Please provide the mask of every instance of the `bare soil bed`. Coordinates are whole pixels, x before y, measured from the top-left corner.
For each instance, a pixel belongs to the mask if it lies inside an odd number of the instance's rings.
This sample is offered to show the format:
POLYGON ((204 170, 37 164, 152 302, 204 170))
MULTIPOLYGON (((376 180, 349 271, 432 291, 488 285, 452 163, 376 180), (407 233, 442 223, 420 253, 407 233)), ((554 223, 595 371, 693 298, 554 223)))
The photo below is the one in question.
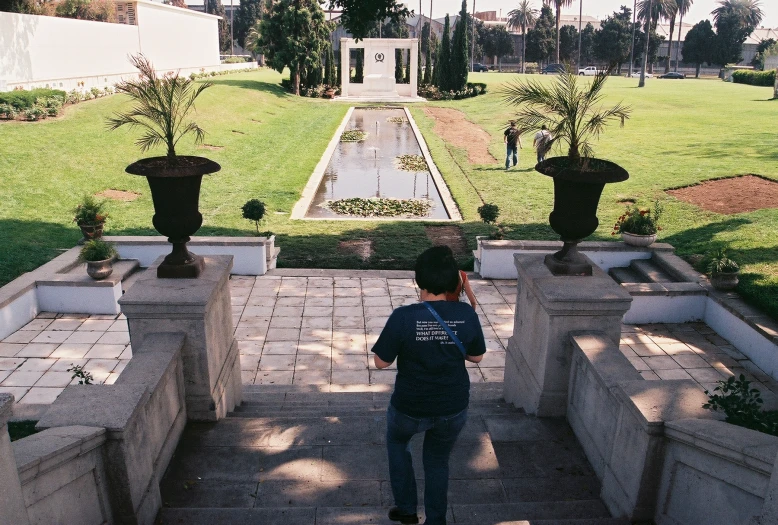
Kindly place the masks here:
POLYGON ((467 255, 467 243, 462 230, 459 226, 449 225, 430 225, 425 227, 425 232, 428 238, 435 246, 444 245, 450 247, 455 255, 467 255))
POLYGON ((740 176, 707 181, 691 186, 669 190, 665 192, 686 202, 696 205, 706 210, 727 215, 753 211, 765 208, 778 208, 778 183, 753 175, 740 176))
POLYGON ((111 189, 108 189, 95 194, 95 196, 112 200, 127 202, 131 202, 138 198, 140 194, 135 192, 111 189))
POLYGON ((353 254, 358 256, 364 261, 368 260, 373 255, 373 241, 366 239, 353 239, 355 240, 339 241, 338 246, 338 252, 345 254, 353 254))
POLYGON ((422 109, 427 116, 435 120, 434 132, 451 144, 467 151, 470 164, 491 164, 498 161, 490 154, 488 149, 491 137, 487 132, 475 124, 466 119, 465 114, 460 111, 450 108, 426 107, 422 109))

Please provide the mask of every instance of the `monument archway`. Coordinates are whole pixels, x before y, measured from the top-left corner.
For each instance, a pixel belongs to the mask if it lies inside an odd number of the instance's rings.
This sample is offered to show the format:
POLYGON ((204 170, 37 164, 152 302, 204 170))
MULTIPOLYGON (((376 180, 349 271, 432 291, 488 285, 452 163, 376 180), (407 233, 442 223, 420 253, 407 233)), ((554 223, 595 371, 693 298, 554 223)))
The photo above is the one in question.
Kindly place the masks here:
POLYGON ((354 39, 346 38, 340 38, 341 65, 341 93, 340 100, 368 101, 398 101, 403 102, 424 100, 418 96, 417 88, 418 84, 418 39, 363 39, 358 42, 354 39), (395 79, 395 49, 410 50, 410 84, 398 84, 395 79), (364 48, 365 52, 363 84, 350 83, 350 50, 364 48))

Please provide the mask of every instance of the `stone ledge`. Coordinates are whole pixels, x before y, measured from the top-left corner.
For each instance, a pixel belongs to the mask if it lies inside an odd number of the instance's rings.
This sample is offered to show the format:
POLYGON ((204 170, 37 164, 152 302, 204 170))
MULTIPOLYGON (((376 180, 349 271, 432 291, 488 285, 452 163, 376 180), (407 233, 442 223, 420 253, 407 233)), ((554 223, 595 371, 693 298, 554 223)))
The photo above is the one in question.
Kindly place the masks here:
POLYGON ((706 290, 696 282, 679 282, 675 283, 669 282, 663 283, 622 283, 621 285, 630 295, 637 296, 667 296, 671 297, 696 295, 703 296, 707 295, 706 290))
MULTIPOLYGON (((664 243, 655 243, 648 247, 637 247, 626 244, 622 242, 604 241, 584 241, 578 244, 579 252, 596 251, 640 252, 668 252, 672 253, 674 249, 672 245, 664 243)), ((497 240, 481 239, 481 243, 488 246, 490 250, 494 249, 499 250, 550 251, 557 251, 561 249, 564 244, 560 241, 513 240, 497 240)))
MULTIPOLYGON (((268 238, 266 237, 225 237, 203 236, 194 236, 186 245, 190 247, 197 246, 255 246, 264 245, 268 238)), ((105 240, 118 244, 133 245, 170 245, 166 237, 160 236, 103 236, 105 240)))
POLYGON ((730 424, 723 421, 694 419, 682 419, 666 423, 665 435, 670 439, 694 446, 731 461, 748 465, 761 471, 766 475, 770 475, 774 468, 774 462, 778 453, 778 437, 730 424))
POLYGON ((22 480, 37 476, 58 466, 77 456, 82 455, 102 445, 106 439, 106 430, 100 427, 82 426, 77 425, 63 427, 51 428, 12 443, 17 468, 22 480))
POLYGON ((90 277, 86 272, 86 263, 81 263, 71 268, 66 272, 62 272, 36 280, 36 286, 88 287, 112 287, 121 282, 128 276, 134 272, 139 268, 139 262, 136 260, 118 260, 113 263, 113 272, 106 279, 96 280, 90 277))
POLYGON ((682 419, 714 419, 718 416, 710 411, 703 409, 702 405, 708 401, 707 397, 700 389, 698 384, 691 379, 677 380, 647 381, 642 379, 638 381, 625 381, 620 383, 614 392, 618 400, 624 404, 636 417, 649 433, 661 433, 665 422, 682 419))
POLYGON ((609 340, 602 332, 578 332, 570 335, 574 350, 578 350, 582 352, 593 369, 595 376, 600 384, 608 389, 618 386, 623 381, 643 381, 639 373, 624 355, 618 350, 613 341, 609 340))

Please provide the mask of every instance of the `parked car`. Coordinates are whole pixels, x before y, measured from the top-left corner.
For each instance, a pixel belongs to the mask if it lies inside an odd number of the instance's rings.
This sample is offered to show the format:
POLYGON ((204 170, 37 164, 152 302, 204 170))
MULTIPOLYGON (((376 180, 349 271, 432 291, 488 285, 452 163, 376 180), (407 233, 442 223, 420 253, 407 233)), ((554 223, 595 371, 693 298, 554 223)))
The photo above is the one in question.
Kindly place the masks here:
POLYGON ((578 74, 581 76, 594 76, 599 72, 597 68, 594 66, 589 66, 587 67, 578 69, 578 74))
POLYGON ((478 63, 474 63, 473 66, 473 72, 488 72, 489 68, 485 65, 478 63))
POLYGON ((685 78, 685 74, 680 73, 676 72, 669 72, 658 76, 658 78, 663 79, 683 79, 685 78))
POLYGON ((553 64, 549 64, 545 66, 541 69, 541 74, 556 74, 561 73, 565 71, 565 66, 562 64, 555 63, 553 64))
MULTIPOLYGON (((628 77, 635 78, 640 78, 641 74, 641 71, 633 71, 632 75, 628 75, 628 77)), ((645 78, 653 78, 653 75, 650 73, 646 73, 645 76, 645 78)))

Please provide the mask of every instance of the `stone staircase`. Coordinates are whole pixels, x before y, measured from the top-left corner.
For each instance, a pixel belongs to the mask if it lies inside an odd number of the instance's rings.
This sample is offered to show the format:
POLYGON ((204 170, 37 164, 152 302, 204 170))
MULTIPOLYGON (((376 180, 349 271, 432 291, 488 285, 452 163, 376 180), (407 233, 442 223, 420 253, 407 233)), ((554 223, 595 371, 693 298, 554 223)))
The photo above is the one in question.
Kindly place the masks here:
MULTIPOLYGON (((392 503, 385 448, 385 411, 390 395, 389 385, 353 386, 323 385, 320 392, 315 386, 268 386, 244 386, 244 403, 219 424, 189 424, 160 486, 164 505, 156 523, 213 525, 246 523, 296 525, 389 524, 386 514, 392 503)), ((452 454, 449 493, 449 523, 473 525, 627 525, 629 521, 612 518, 598 496, 600 485, 567 423, 562 419, 537 419, 503 403, 501 383, 485 383, 472 386, 469 420, 452 454)), ((424 479, 421 464, 422 438, 418 435, 411 443, 418 479, 424 479)))
POLYGON ((633 259, 627 267, 613 267, 607 272, 618 284, 654 283, 695 283, 699 281, 700 276, 687 264, 675 255, 662 253, 654 253, 650 259, 633 259))

